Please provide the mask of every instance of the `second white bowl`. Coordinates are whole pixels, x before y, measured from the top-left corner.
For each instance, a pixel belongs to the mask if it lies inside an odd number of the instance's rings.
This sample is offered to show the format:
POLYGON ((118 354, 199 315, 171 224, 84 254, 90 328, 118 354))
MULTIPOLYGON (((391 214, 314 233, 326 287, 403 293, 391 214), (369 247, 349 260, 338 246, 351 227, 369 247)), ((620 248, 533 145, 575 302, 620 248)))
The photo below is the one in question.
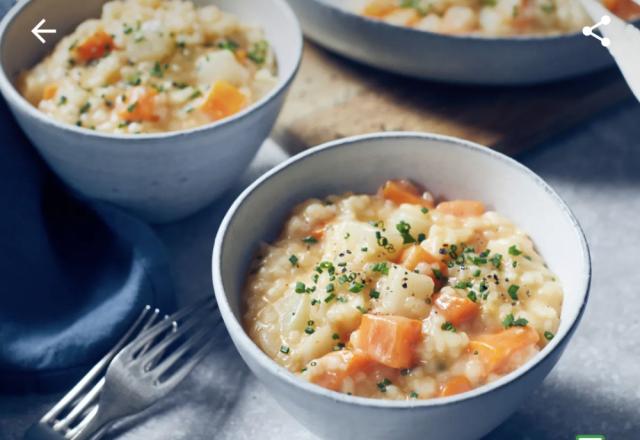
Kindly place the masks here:
POLYGON ((213 277, 215 293, 224 321, 238 350, 251 369, 287 410, 313 432, 326 439, 370 440, 413 439, 464 440, 477 439, 494 428, 519 407, 555 365, 577 326, 587 301, 590 279, 590 260, 586 241, 576 220, 559 196, 533 172, 504 155, 469 142, 435 135, 391 133, 358 137, 334 142, 300 154, 265 174, 241 194, 225 217, 217 235, 213 255, 213 277), (407 178, 425 185, 433 194, 449 198, 476 199, 509 218, 531 236, 540 253, 560 279, 565 293, 560 326, 553 340, 529 362, 515 371, 489 384, 460 395, 421 401, 393 401, 356 397, 334 392, 302 380, 274 362, 248 337, 241 324, 243 313, 243 287, 251 259, 259 244, 276 238, 286 217, 294 205, 309 198, 349 192, 374 193, 381 182, 393 178, 407 178))
POLYGON ((60 123, 37 110, 18 93, 13 83, 16 76, 42 59, 59 39, 89 17, 98 17, 104 0, 87 0, 74 3, 72 8, 61 8, 58 2, 47 0, 20 1, 5 17, 0 26, 0 89, 22 128, 48 164, 67 184, 84 196, 114 203, 152 222, 167 222, 186 216, 207 205, 225 190, 240 176, 270 132, 278 115, 291 82, 298 68, 302 51, 302 35, 295 16, 284 0, 195 0, 196 4, 203 5, 212 3, 244 20, 261 26, 275 51, 278 65, 278 86, 263 99, 234 116, 212 124, 185 131, 143 135, 112 135, 60 123), (58 30, 56 35, 47 35, 48 43, 43 46, 28 30, 45 17, 47 26, 58 30))
POLYGON ((613 60, 605 49, 593 38, 587 38, 581 33, 541 36, 489 37, 482 36, 445 35, 398 26, 367 18, 347 9, 348 2, 340 0, 288 0, 301 22, 306 35, 319 44, 340 54, 366 64, 393 72, 420 78, 449 82, 491 85, 519 85, 546 82, 584 74, 613 65, 613 60))

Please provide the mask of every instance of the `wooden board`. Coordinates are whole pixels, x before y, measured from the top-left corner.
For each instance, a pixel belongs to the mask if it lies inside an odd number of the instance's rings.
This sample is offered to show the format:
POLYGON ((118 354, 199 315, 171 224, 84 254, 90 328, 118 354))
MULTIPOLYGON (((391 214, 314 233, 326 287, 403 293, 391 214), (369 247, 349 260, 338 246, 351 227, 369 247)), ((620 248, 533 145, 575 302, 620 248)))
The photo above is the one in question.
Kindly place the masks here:
POLYGON ((347 136, 373 132, 398 130, 432 132, 460 137, 480 143, 512 155, 520 153, 551 137, 633 97, 616 68, 585 77, 549 84, 525 87, 486 87, 453 85, 417 80, 395 75, 364 66, 333 54, 307 40, 299 74, 294 83, 273 134, 274 138, 292 154, 324 142, 347 136))

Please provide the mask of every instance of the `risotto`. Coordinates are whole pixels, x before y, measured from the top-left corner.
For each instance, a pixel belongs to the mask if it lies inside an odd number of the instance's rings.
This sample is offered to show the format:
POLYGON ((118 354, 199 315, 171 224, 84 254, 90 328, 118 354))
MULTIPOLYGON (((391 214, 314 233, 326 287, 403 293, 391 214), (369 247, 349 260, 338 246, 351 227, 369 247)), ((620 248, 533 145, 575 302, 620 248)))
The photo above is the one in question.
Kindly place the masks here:
MULTIPOLYGON (((576 32, 581 30, 583 26, 592 24, 592 20, 588 17, 580 4, 579 0, 396 0, 354 0, 354 8, 366 16, 382 20, 391 24, 410 27, 431 32, 450 34, 474 34, 495 35, 540 34, 576 32)), ((604 0, 603 3, 614 13, 624 19, 640 18, 640 7, 631 0, 604 0)))
POLYGON ((192 2, 179 0, 125 0, 104 3, 101 19, 86 20, 70 35, 62 39, 49 57, 21 76, 19 85, 22 95, 44 113, 59 121, 105 132, 130 134, 173 131, 191 128, 229 117, 260 99, 277 84, 274 54, 260 29, 241 23, 236 17, 213 6, 197 8, 192 2))
POLYGON ((246 309, 243 322, 250 337, 268 356, 304 379, 334 391, 373 398, 394 399, 424 399, 461 393, 492 381, 522 366, 552 339, 558 327, 563 298, 562 286, 539 255, 527 235, 498 213, 486 210, 480 201, 457 200, 434 203, 432 196, 406 181, 388 181, 375 196, 350 194, 309 200, 296 207, 284 227, 281 237, 273 244, 263 246, 255 260, 245 288, 246 309))

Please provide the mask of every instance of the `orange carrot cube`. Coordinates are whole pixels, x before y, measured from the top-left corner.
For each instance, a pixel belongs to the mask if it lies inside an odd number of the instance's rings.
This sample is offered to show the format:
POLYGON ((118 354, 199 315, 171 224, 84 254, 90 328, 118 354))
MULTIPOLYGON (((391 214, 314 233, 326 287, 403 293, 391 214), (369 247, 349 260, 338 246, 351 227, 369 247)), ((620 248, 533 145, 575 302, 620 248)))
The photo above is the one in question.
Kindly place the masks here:
POLYGON ((420 339, 422 325, 421 321, 398 316, 388 316, 364 314, 359 329, 356 348, 360 350, 374 360, 386 366, 394 368, 411 368, 415 363, 415 348, 420 339))
POLYGON ((226 81, 216 81, 203 104, 201 105, 200 110, 207 115, 213 120, 219 120, 232 115, 242 110, 247 104, 247 98, 237 87, 226 81))

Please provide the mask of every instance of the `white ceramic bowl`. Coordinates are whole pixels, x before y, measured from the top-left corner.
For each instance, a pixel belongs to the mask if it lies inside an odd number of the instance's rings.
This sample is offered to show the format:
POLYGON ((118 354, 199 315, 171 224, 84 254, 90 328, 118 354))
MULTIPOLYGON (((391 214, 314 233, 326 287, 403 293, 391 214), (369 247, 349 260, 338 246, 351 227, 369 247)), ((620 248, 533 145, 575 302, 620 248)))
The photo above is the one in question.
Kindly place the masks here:
POLYGON ((301 22, 306 35, 319 44, 344 56, 369 65, 397 73, 427 79, 450 82, 495 85, 519 85, 546 82, 588 73, 613 65, 613 60, 605 49, 596 40, 577 33, 548 36, 493 37, 444 35, 393 25, 361 16, 347 9, 348 2, 341 0, 288 0, 301 22))
POLYGON ((196 5, 213 4, 263 28, 276 53, 278 65, 278 86, 263 99, 234 116, 212 124, 185 131, 140 135, 112 135, 60 123, 40 112, 24 99, 13 85, 16 75, 41 60, 63 36, 69 34, 81 22, 90 17, 98 17, 104 0, 73 1, 73 7, 63 7, 59 1, 32 0, 19 2, 5 17, 0 26, 0 89, 23 130, 53 170, 69 185, 84 196, 111 202, 127 209, 150 221, 164 222, 178 219, 199 210, 228 188, 247 166, 271 130, 282 105, 289 86, 298 68, 302 50, 302 35, 296 18, 284 0, 195 0, 196 5), (46 34, 47 44, 42 44, 29 32, 42 18, 46 19, 46 28, 57 28, 57 34, 46 34))
POLYGON ((476 439, 489 432, 514 412, 540 383, 556 363, 576 328, 587 302, 590 279, 590 258, 587 244, 580 227, 567 206, 549 186, 530 170, 504 155, 470 142, 436 135, 390 133, 357 137, 330 143, 299 154, 262 176, 238 197, 223 221, 215 241, 212 266, 215 295, 227 328, 239 352, 251 369, 287 410, 310 430, 323 438, 357 440, 421 439, 456 440, 476 439), (450 198, 478 199, 511 219, 532 237, 538 250, 562 282, 565 293, 560 326, 555 337, 539 354, 524 366, 494 382, 461 395, 420 401, 390 401, 349 396, 331 391, 301 380, 273 361, 246 335, 241 324, 243 304, 242 291, 250 261, 260 242, 274 240, 294 205, 306 199, 350 191, 372 193, 388 178, 408 178, 425 185, 432 193, 450 198))

